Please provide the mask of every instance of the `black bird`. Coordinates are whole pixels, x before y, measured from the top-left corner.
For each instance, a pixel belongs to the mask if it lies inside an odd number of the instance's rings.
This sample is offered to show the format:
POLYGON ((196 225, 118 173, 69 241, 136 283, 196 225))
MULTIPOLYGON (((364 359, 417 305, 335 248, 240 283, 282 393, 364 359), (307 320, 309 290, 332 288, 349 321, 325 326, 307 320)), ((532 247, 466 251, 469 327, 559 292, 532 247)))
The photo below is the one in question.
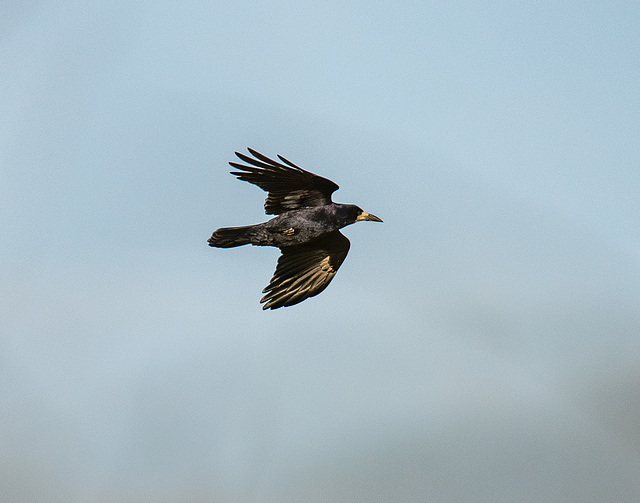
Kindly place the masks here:
POLYGON ((235 151, 236 156, 249 165, 232 162, 228 164, 241 171, 230 172, 240 179, 256 185, 268 192, 265 204, 265 213, 278 215, 266 222, 255 225, 217 229, 208 240, 209 246, 227 248, 249 244, 261 246, 274 246, 280 248, 282 254, 279 258, 275 272, 269 284, 263 291, 264 295, 260 302, 264 304, 263 309, 274 309, 285 306, 292 306, 323 291, 331 281, 348 253, 350 242, 338 229, 362 220, 382 222, 380 218, 364 211, 356 205, 333 203, 330 195, 339 188, 337 184, 327 179, 306 171, 279 155, 281 163, 273 160, 249 147, 252 157, 235 151))

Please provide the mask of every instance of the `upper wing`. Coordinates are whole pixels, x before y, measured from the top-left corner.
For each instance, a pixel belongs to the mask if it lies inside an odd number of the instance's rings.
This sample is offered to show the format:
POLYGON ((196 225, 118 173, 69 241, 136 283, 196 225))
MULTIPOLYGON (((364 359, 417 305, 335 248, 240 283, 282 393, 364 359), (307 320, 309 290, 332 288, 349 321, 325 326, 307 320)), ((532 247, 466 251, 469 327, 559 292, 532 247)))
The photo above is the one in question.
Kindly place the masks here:
POLYGON ((260 303, 266 303, 262 309, 273 309, 296 304, 323 291, 331 281, 347 255, 350 245, 349 240, 338 231, 334 231, 310 243, 281 248, 282 254, 278 261, 276 270, 269 284, 263 291, 266 295, 261 299, 260 303))
POLYGON ((239 152, 235 152, 240 159, 252 166, 245 165, 235 162, 228 163, 241 172, 230 172, 241 180, 247 181, 258 186, 269 193, 265 203, 265 210, 267 214, 279 214, 297 208, 325 205, 331 203, 331 194, 340 187, 336 184, 329 180, 302 169, 278 154, 278 157, 284 164, 275 161, 250 148, 249 152, 254 156, 253 158, 239 152))

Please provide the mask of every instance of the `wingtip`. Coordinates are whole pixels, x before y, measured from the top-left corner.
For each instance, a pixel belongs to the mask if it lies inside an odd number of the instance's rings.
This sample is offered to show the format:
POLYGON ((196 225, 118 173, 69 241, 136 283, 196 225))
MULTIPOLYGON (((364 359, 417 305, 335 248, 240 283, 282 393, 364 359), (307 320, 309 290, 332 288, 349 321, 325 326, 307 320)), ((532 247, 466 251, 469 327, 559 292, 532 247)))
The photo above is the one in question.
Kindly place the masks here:
MULTIPOLYGON (((246 160, 247 154, 236 150, 234 153, 238 158, 246 162, 246 160)), ((254 152, 256 152, 255 150, 250 147, 246 147, 250 154, 251 154, 255 156, 254 152)))
MULTIPOLYGON (((275 306, 274 307, 273 302, 269 301, 270 302, 266 302, 262 307, 263 312, 264 311, 267 310, 273 310, 278 308, 282 306, 275 306)), ((259 301, 262 303, 265 301, 263 300, 259 301)))
POLYGON ((283 156, 279 154, 277 154, 277 157, 283 162, 291 167, 300 171, 305 171, 297 165, 290 161, 286 158, 283 156))

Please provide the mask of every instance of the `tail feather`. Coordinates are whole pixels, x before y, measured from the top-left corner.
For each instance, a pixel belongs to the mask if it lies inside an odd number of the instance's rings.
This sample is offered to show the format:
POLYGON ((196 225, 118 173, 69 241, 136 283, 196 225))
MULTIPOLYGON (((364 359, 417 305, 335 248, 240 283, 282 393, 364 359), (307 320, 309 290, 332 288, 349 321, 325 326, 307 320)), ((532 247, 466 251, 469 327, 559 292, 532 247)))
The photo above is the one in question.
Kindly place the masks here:
POLYGON ((253 226, 242 226, 240 227, 230 227, 217 229, 208 240, 209 246, 215 247, 226 248, 245 245, 251 243, 251 230, 253 226))

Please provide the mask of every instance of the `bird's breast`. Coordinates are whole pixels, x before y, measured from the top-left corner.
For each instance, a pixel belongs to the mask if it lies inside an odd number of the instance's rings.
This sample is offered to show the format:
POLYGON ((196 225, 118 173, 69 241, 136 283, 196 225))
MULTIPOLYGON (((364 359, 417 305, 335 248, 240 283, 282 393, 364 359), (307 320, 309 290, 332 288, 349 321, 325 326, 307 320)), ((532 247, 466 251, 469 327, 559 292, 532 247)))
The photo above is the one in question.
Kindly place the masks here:
POLYGON ((292 246, 307 243, 339 228, 331 217, 320 208, 307 208, 290 211, 279 215, 266 223, 267 229, 272 237, 274 246, 292 246))

